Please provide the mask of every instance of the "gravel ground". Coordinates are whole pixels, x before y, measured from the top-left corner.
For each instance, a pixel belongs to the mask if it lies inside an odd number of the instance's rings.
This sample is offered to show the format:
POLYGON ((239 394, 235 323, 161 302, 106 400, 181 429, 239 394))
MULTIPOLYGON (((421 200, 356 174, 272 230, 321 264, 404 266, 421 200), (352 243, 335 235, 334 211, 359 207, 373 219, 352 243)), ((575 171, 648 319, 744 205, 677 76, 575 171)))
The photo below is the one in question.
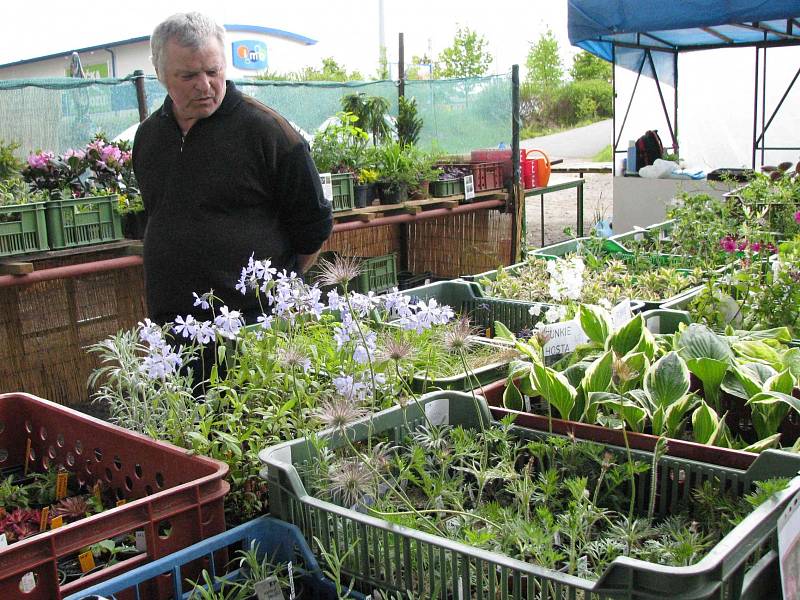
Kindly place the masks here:
MULTIPOLYGON (((565 227, 572 228, 572 236, 576 235, 577 215, 576 189, 569 189, 544 195, 544 246, 569 238, 564 232, 565 227)), ((613 193, 612 174, 584 174, 584 234, 588 235, 598 218, 611 219, 613 208, 613 193)), ((542 247, 540 206, 540 196, 532 196, 526 199, 527 244, 530 249, 542 247)), ((577 179, 578 174, 556 174, 551 175, 549 185, 577 179)), ((602 163, 592 163, 587 159, 567 159, 559 166, 578 165, 602 165, 602 163)))

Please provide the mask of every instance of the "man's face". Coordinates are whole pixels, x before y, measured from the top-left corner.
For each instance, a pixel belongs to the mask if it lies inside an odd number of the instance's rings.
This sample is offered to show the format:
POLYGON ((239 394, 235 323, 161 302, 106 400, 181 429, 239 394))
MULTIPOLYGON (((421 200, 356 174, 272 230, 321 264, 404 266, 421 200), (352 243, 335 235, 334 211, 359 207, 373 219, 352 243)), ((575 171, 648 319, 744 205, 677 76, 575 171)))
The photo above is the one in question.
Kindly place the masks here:
POLYGON ((167 42, 163 74, 161 78, 173 102, 175 114, 180 125, 186 129, 200 119, 207 118, 218 109, 225 95, 225 61, 222 45, 215 39, 211 39, 197 50, 182 46, 171 39, 167 42))

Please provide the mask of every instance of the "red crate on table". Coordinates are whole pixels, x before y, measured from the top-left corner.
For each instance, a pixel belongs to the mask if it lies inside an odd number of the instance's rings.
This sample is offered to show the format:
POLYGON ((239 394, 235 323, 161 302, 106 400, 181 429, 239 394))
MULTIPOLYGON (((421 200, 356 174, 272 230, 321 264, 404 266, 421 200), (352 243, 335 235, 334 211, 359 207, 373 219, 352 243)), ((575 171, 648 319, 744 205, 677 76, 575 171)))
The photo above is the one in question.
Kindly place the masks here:
POLYGON ((477 192, 502 188, 504 184, 504 170, 502 162, 482 162, 478 163, 471 163, 471 167, 474 180, 475 190, 477 192))
MULTIPOLYGON (((0 468, 6 469, 24 464, 27 441, 31 440, 29 469, 36 472, 57 464, 74 473, 79 483, 105 482, 126 504, 17 542, 0 550, 0 599, 24 597, 28 600, 55 600, 187 547, 225 530, 224 499, 230 485, 224 480, 229 468, 223 463, 121 428, 71 409, 25 393, 0 394, 0 468), (102 540, 136 531, 145 531, 147 551, 59 587, 58 557, 75 557, 82 548, 102 540), (19 585, 26 573, 32 573, 37 586, 23 595, 19 585)), ((171 593, 166 580, 149 593, 148 598, 168 598, 171 593)))

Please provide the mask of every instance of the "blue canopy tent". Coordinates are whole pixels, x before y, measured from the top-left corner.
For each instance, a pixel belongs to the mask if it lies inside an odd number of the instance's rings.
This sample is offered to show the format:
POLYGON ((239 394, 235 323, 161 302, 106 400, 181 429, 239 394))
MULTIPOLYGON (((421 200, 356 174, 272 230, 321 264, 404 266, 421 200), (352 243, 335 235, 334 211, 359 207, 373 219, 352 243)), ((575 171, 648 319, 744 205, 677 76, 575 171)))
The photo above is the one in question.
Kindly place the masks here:
MULTIPOLYGON (((753 46, 756 52, 755 69, 752 150, 752 167, 755 168, 758 150, 762 166, 765 150, 796 150, 800 147, 766 147, 765 134, 800 75, 799 68, 768 119, 766 113, 766 60, 768 48, 800 45, 800 0, 684 0, 680 2, 667 2, 652 0, 568 0, 568 30, 571 43, 599 57, 638 73, 619 129, 616 109, 614 113, 614 134, 613 147, 616 155, 627 150, 619 148, 620 140, 642 74, 654 80, 669 131, 665 144, 678 151, 677 131, 678 115, 678 54, 691 51, 753 46), (673 88, 672 110, 668 110, 662 83, 673 88)), ((614 77, 614 98, 618 96, 614 77)))

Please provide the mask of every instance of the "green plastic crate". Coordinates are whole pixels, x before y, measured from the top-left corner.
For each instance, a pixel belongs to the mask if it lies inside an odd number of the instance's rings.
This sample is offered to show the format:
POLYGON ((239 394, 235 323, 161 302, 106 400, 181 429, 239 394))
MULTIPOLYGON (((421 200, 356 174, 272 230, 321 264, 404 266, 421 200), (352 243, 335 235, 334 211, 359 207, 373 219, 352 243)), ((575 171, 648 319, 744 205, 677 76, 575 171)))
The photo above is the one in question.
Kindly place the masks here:
MULTIPOLYGON (((297 525, 308 539, 319 538, 326 549, 337 549, 339 556, 350 550, 342 568, 348 577, 354 577, 364 591, 374 588, 419 598, 440 599, 460 598, 458 587, 462 585, 472 590, 468 597, 481 599, 528 600, 543 598, 563 600, 637 600, 679 597, 684 600, 736 600, 770 598, 780 584, 777 551, 777 520, 794 497, 800 492, 800 455, 768 450, 760 454, 747 470, 667 456, 660 459, 656 513, 663 516, 678 511, 682 503, 690 501, 692 490, 706 481, 740 495, 751 491, 758 480, 780 476, 792 478, 788 488, 752 512, 696 564, 685 567, 670 567, 624 557, 616 558, 596 582, 422 532, 309 496, 298 472, 315 459, 315 446, 303 438, 274 446, 259 453, 270 492, 271 515, 297 525)), ((399 444, 409 430, 425 425, 422 410, 433 423, 476 428, 479 420, 492 421, 484 399, 479 397, 477 411, 472 395, 456 392, 436 392, 405 408, 395 407, 357 421, 345 433, 354 444, 366 438, 368 433, 389 438, 390 443, 399 444)), ((646 511, 650 473, 640 473, 636 488, 638 510, 646 511)), ((339 432, 329 429, 317 435, 333 449, 345 444, 339 432)), ((542 438, 544 432, 514 426, 514 432, 525 439, 542 438)), ((634 459, 648 464, 653 460, 650 452, 631 450, 634 459)), ((625 448, 605 445, 623 461, 625 448)))
POLYGON ((669 220, 651 225, 643 229, 636 229, 618 234, 612 236, 608 239, 616 242, 624 246, 626 242, 633 241, 638 241, 649 235, 654 235, 661 238, 667 237, 671 232, 674 226, 675 220, 669 220))
POLYGON ((49 250, 45 212, 45 203, 41 202, 11 206, 0 207, 0 257, 17 255, 32 252, 49 250))
POLYGON ((117 196, 104 196, 50 201, 46 202, 46 219, 48 236, 51 249, 63 249, 119 240, 123 238, 121 218, 116 209, 117 196))
POLYGON ((472 325, 478 328, 484 337, 493 338, 494 321, 499 321, 515 333, 528 329, 532 329, 540 318, 530 314, 529 309, 535 306, 541 307, 541 314, 554 305, 485 297, 479 285, 473 282, 457 281, 442 281, 402 291, 406 295, 423 300, 435 299, 440 305, 450 305, 456 313, 468 316, 472 325))
POLYGON ((386 255, 371 257, 361 257, 361 267, 362 271, 359 276, 350 282, 350 290, 362 293, 367 293, 370 291, 383 292, 398 286, 397 273, 396 254, 392 253, 386 255))
POLYGON ((464 181, 462 177, 458 179, 430 181, 429 186, 429 192, 432 197, 444 197, 464 194, 464 181))
MULTIPOLYGON (((447 377, 426 377, 424 373, 418 373, 413 376, 411 382, 412 390, 416 393, 422 394, 436 390, 468 391, 505 378, 508 372, 509 359, 488 364, 474 369, 468 374, 464 373, 447 377)), ((474 343, 478 344, 495 346, 500 349, 505 348, 511 348, 510 344, 503 343, 498 340, 491 340, 484 338, 477 338, 474 343)))
POLYGON ((333 195, 332 204, 332 211, 336 212, 354 209, 354 185, 351 173, 339 173, 331 175, 333 195))

